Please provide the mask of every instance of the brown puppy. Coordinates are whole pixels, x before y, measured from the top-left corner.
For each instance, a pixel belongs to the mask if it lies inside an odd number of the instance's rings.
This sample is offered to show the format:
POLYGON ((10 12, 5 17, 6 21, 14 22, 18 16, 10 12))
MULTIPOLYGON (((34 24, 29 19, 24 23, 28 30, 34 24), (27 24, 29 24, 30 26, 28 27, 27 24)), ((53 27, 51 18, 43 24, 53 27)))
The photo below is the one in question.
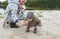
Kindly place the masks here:
POLYGON ((28 12, 27 17, 27 19, 28 23, 26 32, 29 32, 30 31, 30 27, 34 27, 34 33, 37 33, 37 25, 40 26, 41 26, 41 21, 35 16, 33 12, 28 12))

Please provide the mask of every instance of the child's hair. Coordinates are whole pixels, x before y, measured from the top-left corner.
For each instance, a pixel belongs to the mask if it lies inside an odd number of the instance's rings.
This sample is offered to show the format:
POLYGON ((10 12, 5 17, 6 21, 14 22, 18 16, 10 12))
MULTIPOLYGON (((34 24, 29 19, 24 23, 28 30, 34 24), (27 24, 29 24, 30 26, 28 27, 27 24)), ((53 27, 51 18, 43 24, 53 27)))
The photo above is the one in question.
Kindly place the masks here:
POLYGON ((34 13, 32 12, 28 12, 27 15, 27 19, 34 19, 34 13))

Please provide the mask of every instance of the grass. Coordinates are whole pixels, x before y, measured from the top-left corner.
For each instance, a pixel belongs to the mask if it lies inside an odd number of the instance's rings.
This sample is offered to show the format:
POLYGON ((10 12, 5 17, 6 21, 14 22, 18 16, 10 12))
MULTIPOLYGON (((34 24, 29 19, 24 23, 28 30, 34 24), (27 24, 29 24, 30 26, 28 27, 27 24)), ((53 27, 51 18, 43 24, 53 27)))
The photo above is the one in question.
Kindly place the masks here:
POLYGON ((37 13, 38 17, 42 17, 44 16, 40 14, 42 13, 37 13))
POLYGON ((0 16, 0 18, 3 18, 3 16, 0 16))
POLYGON ((46 8, 34 7, 26 7, 27 10, 55 10, 53 9, 46 8))
POLYGON ((0 18, 3 18, 2 13, 0 13, 0 18))
POLYGON ((36 7, 27 7, 27 10, 40 10, 40 8, 36 7))

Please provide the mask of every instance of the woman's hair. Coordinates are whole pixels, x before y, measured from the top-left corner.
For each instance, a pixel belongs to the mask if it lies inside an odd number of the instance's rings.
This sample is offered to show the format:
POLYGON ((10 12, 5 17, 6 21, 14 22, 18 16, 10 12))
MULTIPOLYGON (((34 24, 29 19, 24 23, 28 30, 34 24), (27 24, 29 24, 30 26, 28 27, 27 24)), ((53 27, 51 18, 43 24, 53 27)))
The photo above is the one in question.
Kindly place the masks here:
POLYGON ((34 19, 34 13, 32 12, 28 12, 27 15, 27 19, 34 19))

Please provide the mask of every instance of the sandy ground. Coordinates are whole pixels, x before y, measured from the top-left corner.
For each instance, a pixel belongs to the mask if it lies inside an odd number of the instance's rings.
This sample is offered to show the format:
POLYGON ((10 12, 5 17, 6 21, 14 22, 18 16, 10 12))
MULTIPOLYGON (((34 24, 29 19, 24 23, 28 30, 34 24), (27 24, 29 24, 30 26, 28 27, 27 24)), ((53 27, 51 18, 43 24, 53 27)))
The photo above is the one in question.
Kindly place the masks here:
MULTIPOLYGON (((12 28, 14 29, 9 28, 5 29, 2 27, 3 21, 3 19, 0 19, 0 39, 60 39, 60 12, 59 14, 60 11, 54 11, 56 10, 52 11, 39 11, 42 16, 43 14, 43 17, 40 17, 40 18, 42 22, 42 27, 38 27, 38 31, 37 34, 34 34, 33 32, 33 28, 31 28, 31 32, 27 33, 25 32, 26 28, 26 27, 21 26, 20 28, 14 28, 16 29, 12 28)), ((35 14, 37 14, 36 12, 35 14)))

